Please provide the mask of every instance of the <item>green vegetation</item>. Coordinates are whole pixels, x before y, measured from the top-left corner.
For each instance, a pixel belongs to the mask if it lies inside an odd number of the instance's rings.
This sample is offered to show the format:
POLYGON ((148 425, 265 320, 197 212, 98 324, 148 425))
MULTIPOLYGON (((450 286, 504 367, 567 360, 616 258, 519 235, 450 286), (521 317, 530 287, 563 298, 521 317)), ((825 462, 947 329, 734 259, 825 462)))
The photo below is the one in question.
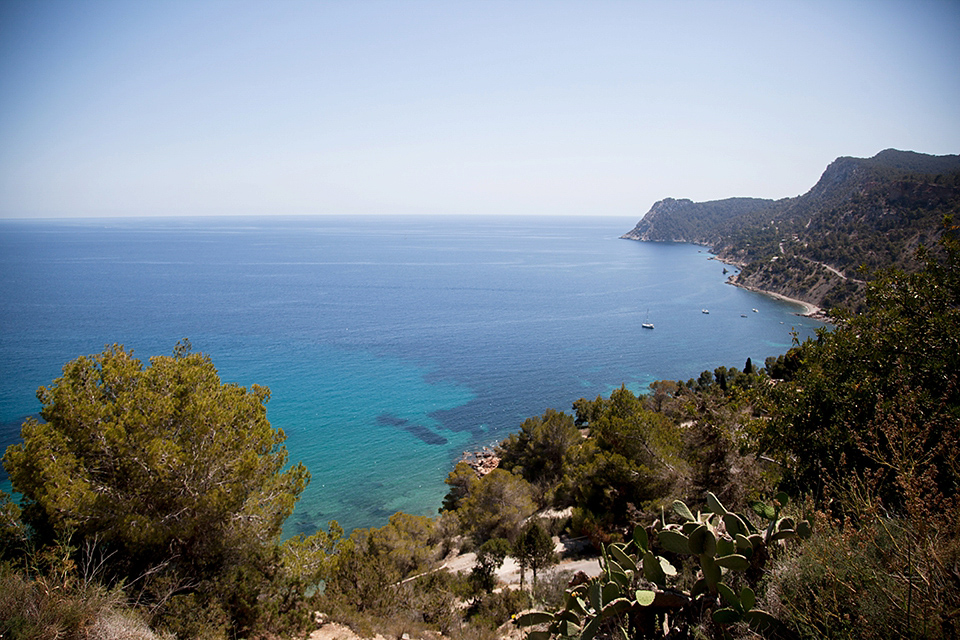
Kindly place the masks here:
POLYGON ((525 526, 513 548, 513 554, 516 558, 521 569, 521 577, 520 581, 521 589, 523 588, 524 571, 529 568, 533 573, 533 584, 537 584, 537 572, 556 564, 557 558, 554 549, 554 544, 551 537, 538 520, 533 519, 525 526))
POLYGON ((470 579, 478 593, 492 593, 496 585, 496 572, 502 565, 507 556, 511 554, 512 548, 509 542, 501 537, 485 541, 476 551, 476 564, 470 573, 470 579))
POLYGON ((82 357, 66 365, 51 387, 38 390, 41 420, 27 419, 22 428, 23 443, 9 447, 3 460, 15 490, 22 494, 21 511, 9 502, 3 506, 4 555, 24 567, 25 590, 55 579, 67 593, 75 582, 82 583, 81 592, 94 583, 118 590, 145 607, 150 621, 185 636, 199 634, 198 620, 204 628, 246 634, 265 623, 299 623, 297 607, 281 595, 300 571, 287 551, 302 540, 279 545, 281 527, 310 476, 301 464, 285 469, 287 458, 282 431, 272 429, 265 417, 269 390, 222 384, 210 360, 179 344, 173 356, 154 357, 147 367, 118 345, 94 357, 82 357), (63 557, 58 566, 34 562, 54 549, 63 557))
POLYGON ((535 612, 526 614, 517 621, 520 626, 546 625, 547 629, 531 637, 577 637, 587 640, 597 637, 625 637, 689 636, 699 628, 700 634, 709 634, 710 629, 704 626, 705 618, 722 628, 738 623, 746 623, 758 633, 784 635, 786 627, 769 613, 756 607, 756 586, 775 547, 792 538, 810 536, 810 521, 781 517, 781 510, 789 500, 785 493, 778 494, 772 505, 756 502, 753 510, 769 522, 764 529, 758 529, 747 516, 728 511, 712 493, 706 493, 707 511, 694 516, 685 503, 675 500, 673 510, 680 519, 679 524, 667 524, 658 519, 648 528, 637 525, 629 542, 605 544, 602 555, 603 571, 599 576, 569 590, 563 609, 555 613, 535 612), (694 557, 700 573, 688 591, 682 588, 683 578, 669 558, 658 553, 682 560, 684 555, 694 557))
POLYGON ((69 364, 51 387, 40 389, 41 419, 24 423, 22 443, 9 448, 3 460, 21 502, 0 495, 0 634, 4 637, 109 637, 108 629, 124 628, 129 637, 290 637, 309 628, 317 611, 366 635, 466 638, 499 638, 512 616, 532 638, 700 637, 705 638, 950 638, 960 634, 960 464, 960 243, 949 219, 937 250, 920 250, 911 269, 884 268, 867 287, 863 314, 839 313, 837 326, 758 366, 720 367, 685 381, 656 381, 642 397, 622 387, 608 396, 574 401, 572 415, 552 410, 527 420, 497 447, 500 467, 482 474, 463 461, 447 477, 448 493, 436 518, 395 513, 384 527, 345 533, 338 527, 280 542, 280 528, 310 476, 300 465, 287 466, 282 434, 265 421, 266 389, 222 385, 210 360, 180 344, 172 357, 154 357, 146 367, 119 346, 69 364), (596 578, 552 572, 556 536, 585 539, 602 564, 596 578), (510 558, 534 578, 517 589, 499 584, 496 571, 510 558), (443 566, 471 549, 476 559, 454 574, 443 566))
POLYGON ((870 313, 846 317, 836 330, 790 351, 773 364, 787 383, 770 387, 762 400, 772 417, 771 427, 761 435, 762 446, 782 464, 792 487, 821 492, 824 486, 859 474, 886 487, 881 497, 892 507, 902 508, 905 500, 923 500, 923 491, 954 491, 960 478, 955 464, 960 427, 957 410, 960 369, 960 334, 956 331, 960 319, 957 247, 951 246, 943 264, 924 252, 925 269, 911 274, 887 270, 871 285, 868 297, 870 313), (801 459, 792 452, 805 452, 801 459))
POLYGON ((116 556, 114 562, 128 577, 175 556, 177 563, 205 568, 231 562, 229 556, 251 553, 279 534, 281 526, 310 477, 302 464, 280 473, 286 462, 283 432, 271 429, 265 415, 269 391, 256 385, 250 390, 221 383, 209 359, 180 347, 174 357, 156 357, 148 368, 116 345, 94 358, 80 358, 68 364, 52 387, 39 389, 42 422, 31 418, 22 426, 23 443, 9 447, 4 459, 14 485, 23 495, 23 519, 45 544, 70 533, 80 543, 97 536, 116 556))
POLYGON ((656 203, 648 214, 647 225, 642 222, 626 237, 663 241, 691 242, 701 244, 709 244, 715 236, 716 228, 728 221, 771 206, 774 200, 750 198, 732 198, 723 200, 697 203, 687 199, 676 199, 668 198, 656 203), (655 225, 649 224, 655 220, 655 225))

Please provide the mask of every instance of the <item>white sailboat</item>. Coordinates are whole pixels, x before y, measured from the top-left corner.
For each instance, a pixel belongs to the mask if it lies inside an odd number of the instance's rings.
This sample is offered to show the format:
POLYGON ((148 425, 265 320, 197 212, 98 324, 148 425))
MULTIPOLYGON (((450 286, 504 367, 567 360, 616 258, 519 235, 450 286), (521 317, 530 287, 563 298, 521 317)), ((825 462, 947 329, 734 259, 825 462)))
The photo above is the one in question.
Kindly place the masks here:
POLYGON ((643 329, 648 329, 653 330, 654 328, 654 324, 649 322, 649 311, 647 311, 647 317, 645 322, 641 325, 643 329))

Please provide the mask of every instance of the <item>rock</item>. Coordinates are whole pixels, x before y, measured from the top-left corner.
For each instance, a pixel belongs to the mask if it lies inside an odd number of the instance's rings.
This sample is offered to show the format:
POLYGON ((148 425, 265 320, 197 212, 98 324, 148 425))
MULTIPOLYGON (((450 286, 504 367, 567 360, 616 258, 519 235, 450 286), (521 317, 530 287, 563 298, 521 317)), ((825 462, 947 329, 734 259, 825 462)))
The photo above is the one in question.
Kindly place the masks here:
POLYGON ((464 452, 462 457, 462 461, 466 462, 475 472, 480 478, 488 474, 499 466, 500 458, 492 451, 484 447, 482 451, 464 452))

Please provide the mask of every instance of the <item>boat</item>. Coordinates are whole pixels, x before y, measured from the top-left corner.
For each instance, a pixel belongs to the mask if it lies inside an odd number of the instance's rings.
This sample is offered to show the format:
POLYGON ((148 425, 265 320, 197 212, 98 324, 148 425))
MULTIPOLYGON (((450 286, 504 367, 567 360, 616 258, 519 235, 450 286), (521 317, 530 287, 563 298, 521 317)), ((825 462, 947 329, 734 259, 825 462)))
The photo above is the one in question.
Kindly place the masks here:
POLYGON ((701 310, 703 314, 709 314, 709 310, 705 309, 703 309, 701 310))
POLYGON ((748 316, 745 314, 741 314, 741 317, 745 318, 748 316))
POLYGON ((652 330, 654 329, 654 324, 649 322, 649 312, 648 310, 647 315, 647 316, 644 323, 641 324, 642 328, 652 330))
POLYGON ((755 308, 754 308, 751 310, 755 313, 758 313, 758 310, 755 308))

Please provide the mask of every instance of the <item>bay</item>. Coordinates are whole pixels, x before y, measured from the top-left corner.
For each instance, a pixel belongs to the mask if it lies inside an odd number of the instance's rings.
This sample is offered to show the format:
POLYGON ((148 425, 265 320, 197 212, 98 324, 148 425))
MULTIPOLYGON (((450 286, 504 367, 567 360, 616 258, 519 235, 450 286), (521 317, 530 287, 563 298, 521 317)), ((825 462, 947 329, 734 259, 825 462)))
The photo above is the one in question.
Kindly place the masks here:
POLYGON ((269 420, 287 433, 291 461, 304 461, 314 477, 287 526, 287 533, 311 532, 335 518, 347 529, 382 525, 392 512, 435 514, 445 490, 443 479, 464 450, 492 444, 549 407, 569 411, 574 399, 605 394, 622 385, 640 394, 656 379, 686 379, 721 365, 742 367, 748 356, 758 364, 812 334, 822 323, 798 316, 795 305, 727 285, 722 265, 700 246, 619 240, 637 219, 617 217, 328 217, 103 219, 103 220, 0 221, 0 447, 16 441, 21 420, 39 409, 35 389, 53 381, 66 361, 120 342, 142 358, 170 352, 183 337, 212 358, 225 382, 270 386, 269 420))

